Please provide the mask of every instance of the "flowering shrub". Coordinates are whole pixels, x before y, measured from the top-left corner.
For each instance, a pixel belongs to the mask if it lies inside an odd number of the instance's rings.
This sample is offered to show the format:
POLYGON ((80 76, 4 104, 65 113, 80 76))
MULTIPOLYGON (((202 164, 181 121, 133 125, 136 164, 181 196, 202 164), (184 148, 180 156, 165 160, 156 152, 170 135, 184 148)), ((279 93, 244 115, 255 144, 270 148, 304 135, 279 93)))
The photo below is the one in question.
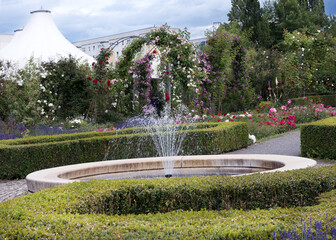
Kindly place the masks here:
POLYGON ((92 75, 87 77, 87 81, 89 84, 89 90, 91 98, 88 107, 87 117, 94 123, 101 121, 104 116, 115 108, 112 103, 116 102, 114 94, 115 89, 114 85, 117 80, 111 78, 109 74, 110 68, 110 64, 108 61, 111 51, 108 49, 102 49, 97 57, 97 61, 92 63, 92 75))
POLYGON ((299 105, 291 106, 291 104, 287 104, 288 111, 290 114, 295 115, 297 124, 298 123, 305 123, 315 121, 329 117, 335 115, 336 111, 334 107, 327 106, 327 107, 322 104, 314 103, 314 101, 312 100, 307 100, 307 98, 303 98, 304 102, 304 105, 299 105))
POLYGON ((39 113, 45 120, 47 122, 51 123, 53 119, 63 121, 66 119, 75 117, 86 114, 91 98, 89 92, 89 84, 86 79, 86 77, 89 71, 89 68, 71 56, 67 58, 62 58, 56 62, 52 61, 42 63, 42 73, 40 79, 39 88, 40 96, 35 104, 39 111, 39 113))
MULTIPOLYGON (((10 100, 7 102, 8 106, 8 110, 7 117, 14 117, 16 122, 21 122, 25 121, 28 125, 29 124, 36 122, 42 121, 44 118, 38 109, 37 100, 40 99, 40 77, 42 73, 41 68, 31 61, 22 69, 18 70, 11 75, 10 78, 2 83, 2 94, 10 100)), ((7 121, 8 119, 2 119, 7 121)))
POLYGON ((145 37, 133 40, 123 51, 122 55, 119 59, 113 72, 115 78, 124 83, 119 95, 117 99, 121 102, 119 111, 128 115, 134 112, 133 98, 134 90, 134 84, 136 85, 142 81, 146 85, 145 96, 159 95, 160 102, 169 101, 173 107, 182 102, 186 105, 190 105, 191 100, 190 98, 192 90, 195 86, 194 81, 194 74, 196 67, 194 63, 196 51, 192 43, 188 42, 189 34, 187 31, 172 31, 166 24, 159 28, 145 35, 145 37), (158 67, 159 77, 163 80, 158 82, 159 86, 156 87, 154 81, 149 82, 149 75, 151 72, 149 64, 152 55, 159 56, 160 63, 158 67), (150 55, 144 57, 138 60, 134 60, 145 44, 155 48, 150 55), (132 81, 134 77, 141 80, 132 81), (169 64, 170 68, 166 68, 169 64), (170 94, 167 90, 170 89, 170 94))
POLYGON ((297 124, 310 122, 336 115, 336 109, 330 106, 326 107, 322 104, 316 104, 311 100, 303 99, 306 103, 306 105, 293 105, 291 99, 286 104, 279 107, 271 107, 271 103, 265 102, 259 105, 257 109, 253 112, 231 113, 224 113, 220 111, 215 116, 214 114, 198 116, 196 113, 193 118, 198 121, 213 121, 218 122, 223 121, 227 122, 240 121, 245 121, 248 125, 249 133, 259 139, 271 136, 277 134, 296 129, 297 124))
POLYGON ((246 58, 245 60, 246 50, 240 37, 223 31, 217 31, 214 36, 210 37, 203 48, 203 52, 199 54, 198 64, 199 62, 198 72, 196 75, 196 95, 195 104, 199 111, 206 112, 217 112, 218 110, 235 111, 244 109, 250 106, 252 95, 251 88, 248 76, 248 71, 245 66, 246 58))
POLYGON ((287 50, 279 67, 283 69, 281 79, 287 81, 284 87, 283 96, 285 99, 297 97, 305 92, 322 93, 329 93, 334 91, 334 84, 335 80, 334 75, 334 69, 335 55, 333 50, 335 45, 335 39, 324 32, 314 33, 316 34, 310 34, 303 32, 294 31, 292 33, 285 31, 284 38, 284 45, 287 50))
POLYGON ((97 129, 97 132, 111 131, 115 130, 114 129, 114 128, 115 127, 111 126, 106 128, 101 128, 97 129))
POLYGON ((137 93, 138 94, 134 94, 133 105, 134 109, 135 108, 139 110, 136 112, 140 112, 140 108, 145 105, 151 103, 151 97, 152 97, 151 93, 153 92, 153 88, 157 85, 155 80, 152 81, 152 74, 153 70, 151 67, 151 62, 155 56, 155 54, 153 53, 148 53, 142 58, 136 60, 134 66, 129 68, 135 78, 133 88, 136 89, 137 93))

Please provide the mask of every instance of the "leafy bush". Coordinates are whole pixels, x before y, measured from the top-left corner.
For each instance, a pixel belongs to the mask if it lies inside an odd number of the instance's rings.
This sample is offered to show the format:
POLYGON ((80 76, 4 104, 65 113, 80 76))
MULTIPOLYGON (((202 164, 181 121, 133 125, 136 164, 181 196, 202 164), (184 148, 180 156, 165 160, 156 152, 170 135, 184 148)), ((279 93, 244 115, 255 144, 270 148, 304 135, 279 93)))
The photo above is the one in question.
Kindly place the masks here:
MULTIPOLYGON (((150 180, 134 180, 117 182, 116 185, 107 182, 101 183, 92 183, 93 185, 97 184, 96 190, 80 201, 79 206, 75 212, 83 214, 85 213, 108 214, 139 214, 163 212, 168 212, 178 210, 189 210, 198 211, 202 209, 214 210, 233 209, 241 209, 245 210, 256 209, 263 209, 275 207, 286 207, 311 205, 317 203, 317 197, 320 193, 333 190, 336 186, 336 167, 334 166, 329 168, 304 170, 271 174, 256 174, 240 177, 213 177, 191 178, 175 178, 171 181, 161 180, 156 181, 150 180)), ((89 183, 87 188, 93 188, 89 183)))
MULTIPOLYGON (((136 239, 269 239, 280 236, 279 232, 288 229, 301 229, 300 220, 307 222, 311 219, 315 219, 323 224, 327 224, 326 216, 336 216, 336 191, 325 193, 320 197, 319 192, 328 191, 335 188, 336 172, 336 167, 325 167, 319 169, 297 170, 289 172, 275 173, 236 177, 213 177, 127 180, 100 180, 80 182, 56 187, 8 201, 0 203, 0 237, 6 239, 136 239), (136 205, 145 214, 111 215, 93 213, 94 208, 109 198, 103 198, 114 194, 126 197, 117 201, 120 205, 120 210, 125 209, 127 205, 131 206, 130 210, 134 210, 136 205), (233 204, 219 211, 206 210, 192 211, 192 204, 198 201, 201 208, 203 203, 207 209, 215 209, 214 202, 228 201, 228 196, 233 196, 233 204), (148 213, 146 207, 161 200, 160 209, 167 209, 182 202, 188 203, 175 211, 166 213, 148 213), (278 207, 289 203, 292 206, 299 204, 319 204, 304 207, 278 207), (255 210, 231 209, 240 205, 245 207, 253 207, 255 210), (255 209, 261 204, 267 202, 272 205, 265 206, 269 209, 255 209), (179 198, 179 194, 187 195, 187 199, 179 198), (157 193, 153 199, 148 197, 156 191, 157 193), (91 210, 92 214, 79 214, 91 210), (280 191, 278 185, 282 186, 284 192, 280 191), (256 199, 250 204, 251 197, 256 199), (202 196, 198 196, 198 192, 203 192, 202 196), (140 198, 132 198, 137 195, 140 198), (172 191, 177 188, 177 192, 172 191), (127 198, 128 193, 131 198, 127 198)), ((110 198, 102 208, 108 213, 110 204, 117 204, 110 198)))
MULTIPOLYGON (((124 129, 117 131, 105 132, 78 133, 74 134, 34 137, 12 140, 0 141, 0 163, 2 167, 0 174, 0 179, 24 178, 28 174, 34 171, 46 168, 72 164, 99 161, 103 160, 107 150, 109 159, 119 159, 143 157, 152 157, 157 156, 157 152, 155 148, 150 134, 142 132, 134 133, 132 132, 138 129, 124 129)), ((197 129, 187 130, 185 140, 182 146, 182 154, 188 155, 203 154, 217 154, 242 148, 247 146, 248 140, 248 132, 246 123, 213 123, 203 124, 206 128, 195 127, 197 129)), ((202 127, 202 123, 197 125, 202 127)))
POLYGON ((336 137, 336 117, 331 117, 333 118, 329 118, 315 122, 303 125, 301 128, 301 155, 306 156, 313 157, 321 159, 336 159, 336 141, 334 141, 336 137))
POLYGON ((62 58, 56 62, 52 61, 42 63, 42 67, 45 72, 41 78, 41 84, 44 88, 41 92, 41 100, 46 100, 48 104, 43 106, 44 112, 49 113, 62 120, 79 116, 84 116, 87 114, 91 101, 91 95, 89 89, 90 84, 87 78, 87 76, 90 70, 88 66, 82 64, 73 57, 70 56, 66 58, 62 58))
POLYGON ((336 95, 332 94, 334 95, 323 95, 307 96, 304 100, 302 97, 298 98, 291 99, 294 105, 303 105, 307 104, 308 101, 312 100, 314 103, 323 104, 326 106, 331 106, 336 107, 336 95))
POLYGON ((260 94, 263 99, 273 100, 275 101, 279 100, 280 94, 282 95, 283 84, 276 86, 275 79, 280 76, 283 69, 280 68, 280 64, 282 60, 282 54, 278 50, 274 49, 269 50, 267 49, 258 49, 260 50, 249 49, 248 54, 248 61, 250 72, 251 70, 250 76, 251 82, 255 89, 256 93, 260 94))

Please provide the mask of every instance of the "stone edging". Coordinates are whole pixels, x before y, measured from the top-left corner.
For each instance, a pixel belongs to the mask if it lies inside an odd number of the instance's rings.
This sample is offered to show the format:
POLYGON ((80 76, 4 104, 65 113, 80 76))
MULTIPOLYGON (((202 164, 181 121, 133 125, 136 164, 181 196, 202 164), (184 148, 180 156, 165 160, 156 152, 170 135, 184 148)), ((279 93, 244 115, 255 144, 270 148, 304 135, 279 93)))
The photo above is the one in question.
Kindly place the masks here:
POLYGON ((91 176, 118 173, 123 173, 150 170, 163 170, 162 160, 165 159, 165 161, 174 160, 174 169, 181 169, 185 168, 189 169, 216 168, 221 167, 234 169, 235 168, 257 168, 261 169, 265 172, 284 171, 316 166, 316 161, 307 158, 279 155, 261 155, 257 154, 229 155, 224 155, 210 155, 188 156, 178 156, 162 158, 158 157, 150 158, 143 158, 120 160, 115 160, 78 164, 46 169, 34 172, 28 175, 26 179, 29 192, 36 192, 48 188, 73 182, 81 181, 77 179, 82 177, 91 176))

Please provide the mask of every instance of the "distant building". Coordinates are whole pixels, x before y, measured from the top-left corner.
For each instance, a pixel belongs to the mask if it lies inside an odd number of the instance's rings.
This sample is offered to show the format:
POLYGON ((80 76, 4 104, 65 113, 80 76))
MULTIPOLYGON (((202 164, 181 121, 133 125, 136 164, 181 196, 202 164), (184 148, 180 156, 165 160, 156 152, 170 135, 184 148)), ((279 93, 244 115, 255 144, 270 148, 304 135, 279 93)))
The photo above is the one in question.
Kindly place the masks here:
POLYGON ((204 37, 204 38, 193 39, 190 41, 196 44, 201 46, 205 45, 205 43, 207 39, 207 38, 204 37))
MULTIPOLYGON (((73 43, 76 47, 92 57, 97 57, 99 53, 102 48, 113 48, 111 57, 109 62, 115 62, 121 54, 123 49, 135 38, 139 36, 143 36, 148 33, 155 29, 155 27, 146 28, 112 35, 91 39, 75 42, 73 43)), ((149 47, 146 46, 145 52, 149 52, 149 47)))
MULTIPOLYGON (((135 38, 139 36, 143 36, 148 33, 156 29, 156 27, 151 27, 147 28, 117 34, 91 39, 76 42, 72 43, 79 49, 80 49, 87 54, 93 57, 97 57, 99 53, 102 48, 112 48, 112 53, 109 61, 113 63, 118 59, 121 54, 123 49, 135 38)), ((191 41, 201 45, 201 43, 205 42, 207 38, 201 38, 199 39, 191 40, 191 41)), ((145 46, 144 52, 148 52, 151 50, 151 46, 145 46)), ((171 29, 177 31, 177 28, 173 28, 171 29)))
POLYGON ((12 39, 14 35, 15 34, 0 34, 0 50, 5 47, 5 46, 9 44, 9 43, 12 39))

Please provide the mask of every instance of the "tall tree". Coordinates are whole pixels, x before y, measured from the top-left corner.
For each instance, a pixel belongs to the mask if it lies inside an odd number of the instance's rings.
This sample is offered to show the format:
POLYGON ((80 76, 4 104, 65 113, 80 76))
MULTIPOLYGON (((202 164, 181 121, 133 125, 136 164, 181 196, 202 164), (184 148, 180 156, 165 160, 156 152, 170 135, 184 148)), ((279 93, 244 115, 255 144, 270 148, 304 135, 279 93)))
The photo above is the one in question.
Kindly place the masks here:
POLYGON ((277 0, 271 3, 269 1, 267 6, 266 6, 268 14, 271 27, 271 35, 274 40, 274 44, 280 44, 283 40, 283 36, 284 30, 291 32, 296 30, 301 31, 305 31, 308 33, 316 33, 318 29, 322 29, 326 27, 328 23, 328 18, 325 13, 324 2, 323 0, 277 0))
POLYGON ((240 26, 242 31, 251 31, 251 35, 250 40, 258 45, 262 45, 269 42, 268 41, 269 36, 265 35, 269 32, 269 26, 267 22, 267 19, 263 18, 263 14, 258 0, 231 0, 232 7, 229 13, 228 12, 228 17, 230 22, 237 22, 240 26))

